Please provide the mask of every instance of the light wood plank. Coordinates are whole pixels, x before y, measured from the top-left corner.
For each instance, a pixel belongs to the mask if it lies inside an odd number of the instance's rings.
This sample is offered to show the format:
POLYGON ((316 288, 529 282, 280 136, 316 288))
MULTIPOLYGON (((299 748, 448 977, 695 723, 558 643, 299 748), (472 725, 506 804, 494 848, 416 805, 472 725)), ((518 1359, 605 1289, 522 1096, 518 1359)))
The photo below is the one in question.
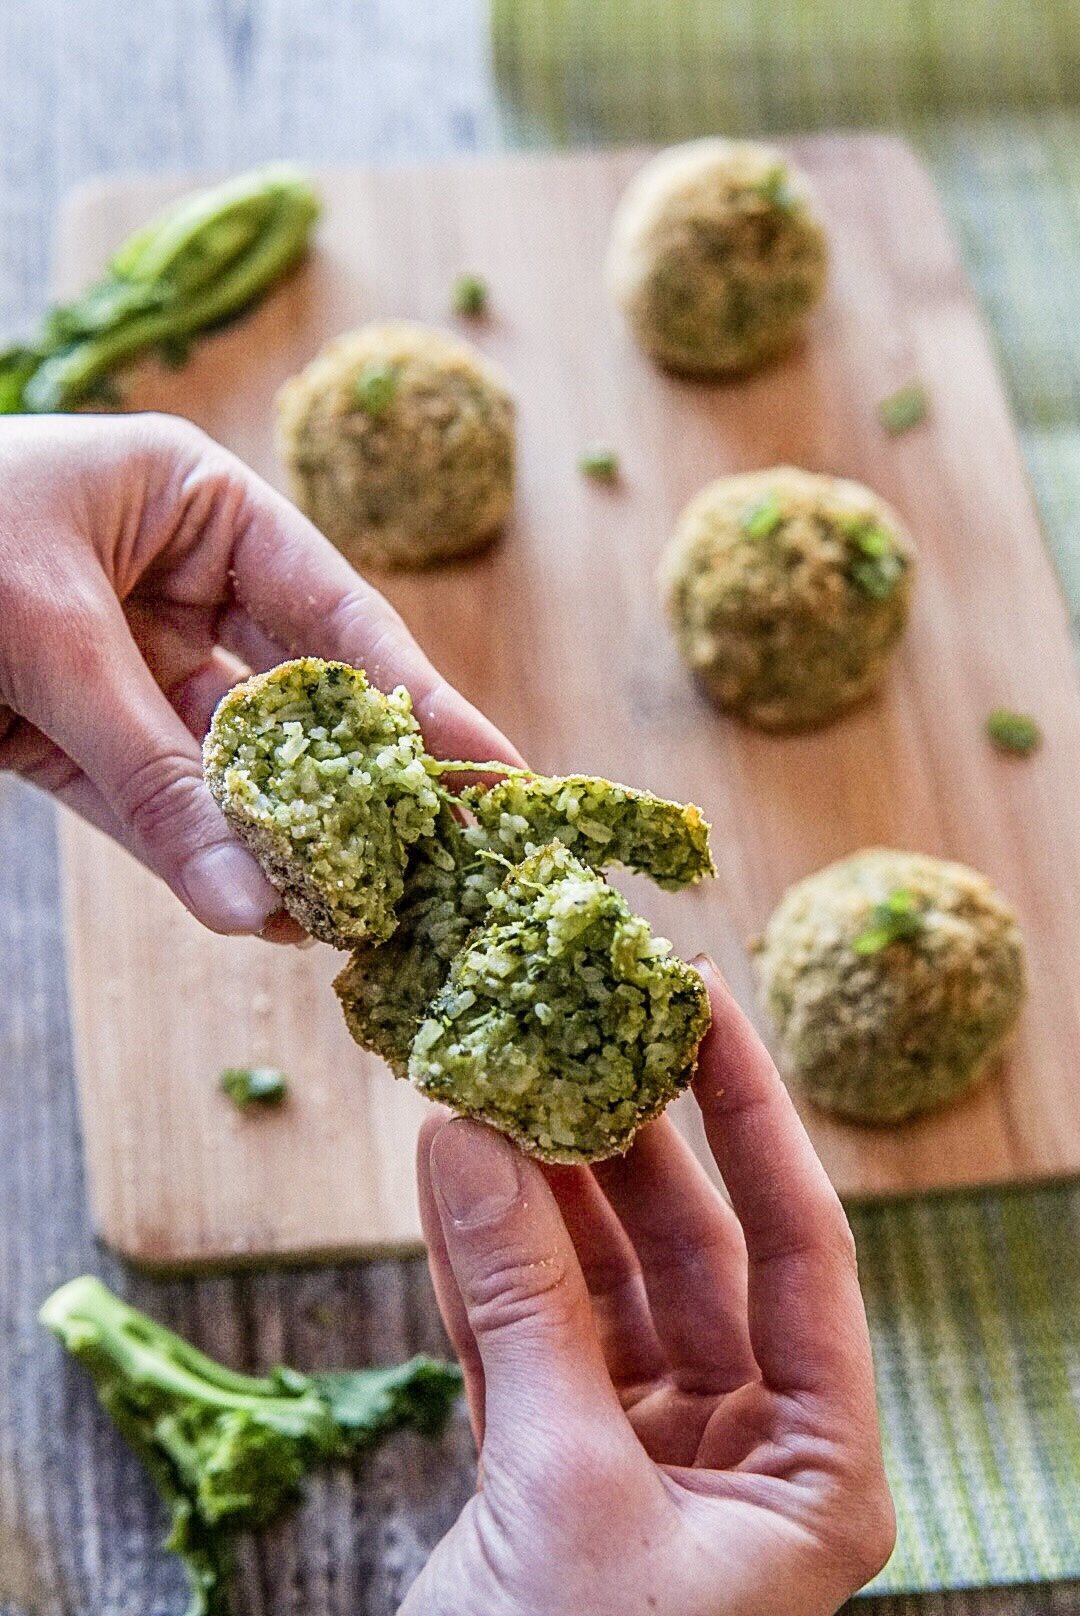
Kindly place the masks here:
MULTIPOLYGON (((1030 946, 1034 995, 1008 1069, 976 1095, 936 1117, 885 1132, 856 1129, 806 1112, 816 1144, 837 1187, 849 1196, 1052 1175, 1080 1168, 1080 1004, 1074 971, 1080 944, 1080 701, 1064 606, 1041 540, 1018 448, 986 337, 927 177, 903 144, 878 137, 825 137, 794 143, 817 185, 836 251, 830 295, 803 350, 747 383, 713 388, 663 378, 635 351, 609 304, 598 275, 612 206, 641 153, 506 159, 389 171, 329 171, 323 178, 328 213, 312 263, 247 322, 204 345, 181 374, 144 367, 130 389, 130 404, 187 413, 276 482, 270 415, 273 391, 330 334, 374 316, 405 315, 446 323, 449 285, 463 267, 490 279, 495 311, 475 338, 510 370, 520 399, 521 474, 517 516, 504 544, 486 558, 384 586, 435 660, 545 770, 588 769, 700 802, 711 819, 720 878, 710 889, 671 898, 629 881, 639 906, 685 951, 708 948, 749 1006, 754 996, 744 946, 790 881, 859 846, 882 842, 961 858, 988 872, 1016 902, 1030 946), (913 621, 884 699, 822 734, 793 740, 755 736, 715 714, 690 686, 664 630, 652 581, 656 558, 684 501, 709 477, 785 460, 867 481, 902 510, 922 558, 913 621), (996 756, 981 737, 985 712, 1001 702, 1038 713, 1048 741, 1026 764, 996 756), (876 425, 876 401, 915 375, 933 395, 932 423, 891 440, 876 425), (617 491, 590 486, 573 469, 582 445, 596 439, 618 447, 626 478, 617 491)), ((326 984, 335 962, 323 948, 299 956, 207 937, 150 878, 80 824, 63 828, 73 1016, 95 1218, 106 1240, 142 1262, 183 1263, 398 1247, 417 1238, 408 1153, 421 1104, 348 1043, 326 984), (294 1080, 294 1103, 278 1116, 235 1118, 213 1087, 220 1066, 256 1057, 286 1066, 294 1080)), ((77 286, 127 230, 180 185, 110 183, 69 210, 62 236, 63 281, 77 286)), ((694 1112, 680 1101, 682 1124, 697 1139, 694 1112)))

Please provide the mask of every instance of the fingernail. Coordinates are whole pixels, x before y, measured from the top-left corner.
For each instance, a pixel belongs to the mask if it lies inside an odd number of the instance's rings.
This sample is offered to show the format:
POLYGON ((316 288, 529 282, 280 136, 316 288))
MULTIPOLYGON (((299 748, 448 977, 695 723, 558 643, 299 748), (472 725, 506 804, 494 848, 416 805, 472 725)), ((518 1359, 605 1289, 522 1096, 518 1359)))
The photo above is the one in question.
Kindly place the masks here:
POLYGON ((507 1140, 493 1131, 475 1123, 457 1119, 445 1124, 432 1141, 429 1161, 436 1195, 454 1224, 463 1228, 477 1228, 494 1222, 504 1215, 519 1193, 520 1182, 516 1152, 507 1140))
POLYGON ((237 843, 220 843, 193 856, 184 868, 182 876, 184 895, 190 907, 202 921, 213 929, 229 934, 257 934, 262 930, 270 914, 280 908, 280 896, 263 874, 253 856, 237 843))
POLYGON ((718 966, 709 954, 701 952, 694 956, 689 962, 694 969, 704 976, 712 975, 718 980, 722 982, 723 978, 718 966))

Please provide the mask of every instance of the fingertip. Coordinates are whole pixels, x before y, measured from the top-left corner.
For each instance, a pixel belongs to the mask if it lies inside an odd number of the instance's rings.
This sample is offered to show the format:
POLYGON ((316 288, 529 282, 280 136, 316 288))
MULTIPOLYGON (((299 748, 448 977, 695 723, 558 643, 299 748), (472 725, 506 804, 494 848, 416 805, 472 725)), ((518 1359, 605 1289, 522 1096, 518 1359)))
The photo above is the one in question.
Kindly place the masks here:
POLYGON ((464 1118, 451 1118, 435 1129, 430 1142, 428 1161, 437 1202, 445 1227, 448 1221, 455 1229, 470 1230, 489 1226, 504 1217, 518 1198, 521 1187, 520 1155, 506 1137, 481 1124, 464 1118))
POLYGON ((691 958, 690 965, 701 976, 710 995, 710 1000, 714 996, 728 1002, 732 1001, 731 991, 724 976, 716 962, 708 953, 700 952, 691 958))
POLYGON ((280 895, 266 878, 253 855, 238 843, 230 840, 199 849, 187 859, 179 874, 180 896, 195 917, 211 930, 226 935, 261 935, 281 905, 280 895))
POLYGON ((436 674, 430 688, 418 700, 415 713, 429 749, 438 756, 457 760, 498 761, 517 767, 525 765, 522 756, 496 726, 449 682, 436 674))
POLYGON ((441 1105, 434 1105, 421 1124, 417 1135, 416 1156, 418 1169, 424 1173, 428 1172, 431 1147, 434 1137, 452 1116, 449 1109, 441 1105))

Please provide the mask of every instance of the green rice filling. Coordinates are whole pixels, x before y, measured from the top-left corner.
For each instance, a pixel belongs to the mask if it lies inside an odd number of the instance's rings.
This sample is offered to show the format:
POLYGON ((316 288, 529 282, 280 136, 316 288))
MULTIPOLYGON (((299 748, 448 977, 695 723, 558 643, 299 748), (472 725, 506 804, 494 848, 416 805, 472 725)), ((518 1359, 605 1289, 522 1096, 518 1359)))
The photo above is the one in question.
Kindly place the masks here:
POLYGON ((529 849, 557 839, 594 870, 620 865, 650 876, 661 888, 680 889, 715 873, 708 847, 708 825, 695 805, 685 806, 599 778, 580 776, 560 777, 514 776, 487 790, 469 790, 462 798, 476 819, 481 844, 516 861, 529 849))
POLYGON ((670 956, 670 943, 653 937, 645 920, 632 915, 622 895, 555 841, 510 870, 487 898, 489 917, 455 956, 448 977, 413 1040, 408 1076, 427 1094, 467 1114, 480 1115, 544 1156, 567 1159, 596 1159, 625 1149, 639 1124, 657 1111, 691 1079, 698 1043, 708 1023, 707 999, 698 973, 670 956))
POLYGON ((418 845, 410 860, 397 930, 386 944, 360 947, 334 984, 356 1041, 377 1051, 400 1076, 407 1072, 413 1037, 458 950, 486 915, 488 895, 502 882, 507 868, 548 842, 559 841, 591 868, 598 871, 618 864, 648 875, 669 890, 687 886, 713 873, 706 823, 695 805, 684 806, 598 778, 531 776, 517 772, 492 788, 468 788, 459 799, 474 821, 464 829, 448 810, 438 824, 440 863, 433 863, 430 844, 418 845))
POLYGON ((281 890, 291 912, 318 937, 354 951, 335 985, 352 1037, 433 1093, 512 1132, 527 1148, 581 1159, 626 1148, 634 1128, 688 1080, 700 1036, 703 993, 697 974, 673 960, 598 872, 618 863, 675 890, 712 874, 707 825, 698 810, 592 776, 542 777, 515 769, 493 788, 470 787, 454 798, 440 777, 474 765, 439 762, 427 754, 404 689, 385 697, 347 665, 303 659, 254 678, 229 693, 217 709, 205 749, 206 776, 219 803, 281 890), (469 980, 483 957, 485 978, 495 983, 503 959, 509 997, 469 1016, 469 1047, 435 1073, 431 1027, 473 1010, 479 996, 469 980), (522 992, 529 998, 527 1016, 509 1016, 522 992), (511 1123, 519 1104, 525 1106, 520 1127, 511 1123))
POLYGON ((370 936, 387 938, 396 926, 395 907, 403 893, 408 847, 433 835, 443 793, 429 772, 428 759, 407 691, 401 687, 387 696, 369 686, 364 673, 343 664, 306 659, 289 663, 234 688, 217 708, 205 750, 205 768, 211 791, 241 836, 267 858, 268 872, 280 887, 289 879, 301 886, 297 917, 311 925, 305 905, 317 904, 324 916, 315 933, 338 945, 370 936))

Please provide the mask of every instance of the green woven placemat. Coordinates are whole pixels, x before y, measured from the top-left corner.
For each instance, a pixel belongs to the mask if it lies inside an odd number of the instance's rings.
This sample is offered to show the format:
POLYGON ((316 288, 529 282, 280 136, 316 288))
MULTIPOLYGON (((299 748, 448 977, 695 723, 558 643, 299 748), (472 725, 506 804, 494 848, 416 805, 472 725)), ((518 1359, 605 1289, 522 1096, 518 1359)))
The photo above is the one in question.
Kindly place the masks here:
POLYGON ((860 1270, 873 1342, 886 1462, 897 1511, 898 1548, 869 1592, 901 1592, 1080 1577, 1080 1186, 1072 1183, 1041 1188, 956 1194, 848 1208, 859 1248, 860 1270))
MULTIPOLYGON (((1006 5, 997 0, 621 0, 492 0, 493 41, 504 139, 515 146, 678 140, 705 133, 764 134, 847 126, 887 128, 907 133, 929 163, 994 336, 1050 545, 1074 613, 1080 620, 1080 2, 1071 0, 1006 5)), ((1080 1578, 1080 1182, 1043 1188, 958 1194, 851 1208, 873 1340, 887 1463, 898 1513, 898 1549, 868 1592, 887 1593, 1080 1578)))

